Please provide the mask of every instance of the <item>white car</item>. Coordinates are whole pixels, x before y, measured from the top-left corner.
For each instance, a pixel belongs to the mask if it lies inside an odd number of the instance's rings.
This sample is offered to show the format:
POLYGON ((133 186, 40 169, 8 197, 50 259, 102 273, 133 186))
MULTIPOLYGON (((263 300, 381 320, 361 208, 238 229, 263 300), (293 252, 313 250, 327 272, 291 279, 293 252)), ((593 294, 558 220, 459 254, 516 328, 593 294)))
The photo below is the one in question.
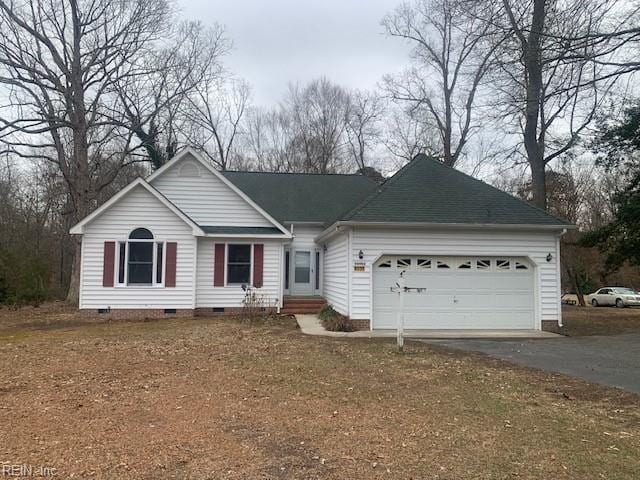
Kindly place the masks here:
POLYGON ((639 293, 632 289, 624 287, 602 287, 594 293, 590 295, 592 306, 615 306, 620 308, 630 306, 640 306, 640 293, 639 293))

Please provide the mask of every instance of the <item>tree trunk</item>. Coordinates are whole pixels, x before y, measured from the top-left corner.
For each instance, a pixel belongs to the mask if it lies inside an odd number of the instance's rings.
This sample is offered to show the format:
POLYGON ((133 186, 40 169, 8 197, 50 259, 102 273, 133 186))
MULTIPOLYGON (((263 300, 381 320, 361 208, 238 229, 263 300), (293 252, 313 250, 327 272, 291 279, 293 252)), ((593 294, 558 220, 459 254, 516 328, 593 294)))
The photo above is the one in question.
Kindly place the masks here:
POLYGON ((541 40, 545 18, 545 0, 534 0, 534 6, 532 15, 531 30, 524 45, 525 53, 524 57, 526 73, 526 99, 524 141, 528 162, 531 168, 533 203, 541 208, 546 209, 546 181, 545 174, 544 141, 539 141, 544 138, 543 125, 539 125, 540 119, 540 109, 543 84, 543 71, 541 49, 541 40))
MULTIPOLYGON (((77 0, 71 0, 70 4, 73 18, 73 55, 71 72, 68 79, 72 87, 72 95, 70 100, 73 142, 73 171, 75 175, 75 181, 71 188, 75 187, 75 191, 71 191, 74 202, 74 221, 80 221, 90 213, 93 195, 91 174, 89 164, 88 124, 86 115, 85 90, 81 58, 81 52, 82 26, 78 8, 77 0)), ((70 284, 67 296, 67 301, 73 304, 78 304, 79 300, 80 269, 81 263, 81 239, 74 239, 75 245, 70 284)))
POLYGON ((584 297, 581 286, 580 285, 579 279, 576 272, 574 272, 574 277, 573 281, 575 288, 575 289, 579 304, 581 307, 585 307, 586 303, 584 297))
POLYGON ((532 198, 532 203, 541 208, 546 210, 547 205, 545 165, 543 159, 529 156, 529 161, 531 172, 532 198))
POLYGON ((563 262, 565 265, 567 275, 576 294, 578 302, 581 307, 585 307, 586 303, 584 297, 577 272, 575 269, 570 266, 568 260, 565 258, 563 258, 563 262))
POLYGON ((77 306, 79 302, 80 275, 81 263, 81 238, 77 236, 73 236, 71 240, 74 244, 74 252, 69 287, 66 300, 72 305, 77 306))

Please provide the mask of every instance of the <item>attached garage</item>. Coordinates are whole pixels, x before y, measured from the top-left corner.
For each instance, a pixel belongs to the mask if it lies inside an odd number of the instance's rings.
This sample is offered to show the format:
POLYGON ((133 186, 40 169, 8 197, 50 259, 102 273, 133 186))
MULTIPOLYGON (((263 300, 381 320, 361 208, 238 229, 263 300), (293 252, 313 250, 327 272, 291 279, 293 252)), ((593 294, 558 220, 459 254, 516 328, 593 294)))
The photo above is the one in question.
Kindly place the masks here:
POLYGON ((525 257, 497 256, 493 257, 405 255, 387 255, 379 258, 373 265, 373 329, 396 329, 400 295, 391 291, 403 271, 406 286, 424 289, 422 293, 410 291, 404 295, 404 324, 406 329, 535 329, 535 296, 533 264, 525 257))

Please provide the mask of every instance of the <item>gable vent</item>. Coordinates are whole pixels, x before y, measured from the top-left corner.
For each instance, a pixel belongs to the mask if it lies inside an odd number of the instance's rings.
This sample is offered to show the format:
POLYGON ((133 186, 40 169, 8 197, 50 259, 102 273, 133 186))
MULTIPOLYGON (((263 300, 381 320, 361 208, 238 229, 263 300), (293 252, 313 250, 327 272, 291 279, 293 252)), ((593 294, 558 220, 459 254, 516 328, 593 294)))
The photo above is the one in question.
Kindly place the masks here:
POLYGON ((200 176, 200 171, 198 166, 193 162, 186 162, 179 168, 179 177, 196 177, 200 176))

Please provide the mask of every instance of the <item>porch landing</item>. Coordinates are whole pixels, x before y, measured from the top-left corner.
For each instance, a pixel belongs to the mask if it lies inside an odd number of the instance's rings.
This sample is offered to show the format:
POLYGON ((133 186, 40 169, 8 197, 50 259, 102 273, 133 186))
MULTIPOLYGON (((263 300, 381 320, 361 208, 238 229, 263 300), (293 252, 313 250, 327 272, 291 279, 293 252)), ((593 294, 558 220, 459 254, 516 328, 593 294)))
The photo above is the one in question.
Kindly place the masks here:
MULTIPOLYGON (((434 339, 479 338, 508 339, 512 338, 529 339, 560 338, 563 336, 554 333, 537 330, 469 330, 464 329, 446 330, 415 330, 409 329, 404 331, 405 338, 429 338, 434 339)), ((317 316, 312 314, 299 314, 295 316, 302 333, 309 335, 333 337, 358 338, 396 338, 396 330, 373 330, 349 332, 333 332, 325 330, 317 316)))

